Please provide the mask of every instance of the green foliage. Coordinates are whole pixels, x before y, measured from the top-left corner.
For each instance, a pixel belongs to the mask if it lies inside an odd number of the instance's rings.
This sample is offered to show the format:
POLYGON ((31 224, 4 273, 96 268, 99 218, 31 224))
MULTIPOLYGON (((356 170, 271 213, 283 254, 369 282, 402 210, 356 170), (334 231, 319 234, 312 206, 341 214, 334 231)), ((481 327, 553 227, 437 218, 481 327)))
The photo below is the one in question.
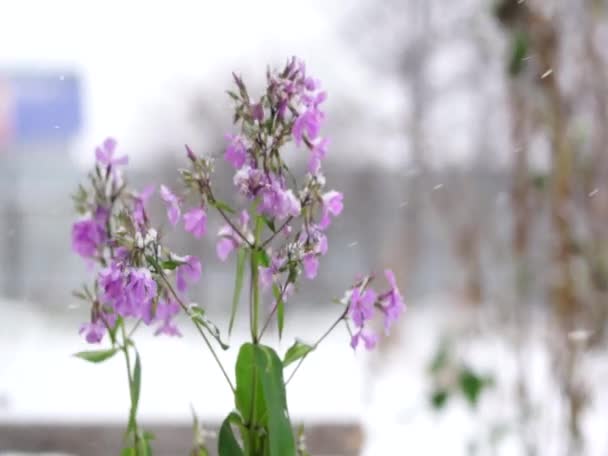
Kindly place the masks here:
POLYGON ((248 250, 243 248, 239 248, 237 255, 237 259, 235 281, 235 285, 234 289, 232 302, 230 319, 228 333, 231 334, 235 319, 236 313, 237 312, 243 286, 243 282, 246 262, 248 250))
POLYGON ((111 358, 120 350, 117 348, 111 348, 113 349, 101 350, 84 351, 73 354, 73 356, 77 357, 84 360, 94 363, 99 363, 111 358))
POLYGON ((508 72, 513 78, 521 73, 525 66, 525 59, 528 53, 529 45, 529 40, 526 34, 522 32, 518 32, 513 39, 512 46, 511 56, 508 67, 508 72))
POLYGON ((483 391, 494 385, 491 376, 481 374, 453 355, 450 345, 447 340, 442 340, 439 345, 437 350, 430 363, 428 370, 432 380, 433 386, 429 398, 429 402, 434 409, 439 410, 444 409, 451 397, 462 396, 471 407, 476 407, 481 397, 483 391))
POLYGON ((130 387, 130 391, 131 405, 129 416, 128 432, 137 432, 136 419, 138 405, 139 401, 141 384, 141 364, 139 355, 136 350, 136 360, 135 365, 131 379, 130 387))
POLYGON ((493 383, 490 377, 478 374, 468 367, 465 366, 461 368, 458 381, 460 390, 471 406, 477 406, 480 395, 485 388, 493 383))
POLYGON ((272 348, 261 345, 247 343, 242 345, 237 361, 236 370, 236 406, 246 421, 248 429, 257 433, 252 440, 255 446, 251 448, 252 451, 260 445, 267 449, 267 456, 281 456, 295 454, 295 442, 288 413, 283 375, 283 364, 272 348), (260 426, 264 431, 257 430, 260 426))
POLYGON ((279 340, 281 339, 284 326, 284 305, 283 294, 279 286, 273 283, 273 294, 276 301, 277 309, 277 326, 278 328, 279 340))
POLYGON ((244 454, 233 432, 231 424, 233 422, 242 425, 241 417, 233 411, 224 421, 221 426, 218 439, 218 452, 220 456, 243 456, 244 454))
POLYGON ((443 389, 439 389, 431 393, 430 400, 431 404, 434 409, 439 410, 443 408, 446 404, 449 398, 449 392, 443 389))
POLYGON ((286 367, 292 363, 308 355, 307 354, 314 350, 314 347, 303 343, 299 341, 295 341, 293 345, 288 349, 285 355, 283 362, 283 367, 286 367))

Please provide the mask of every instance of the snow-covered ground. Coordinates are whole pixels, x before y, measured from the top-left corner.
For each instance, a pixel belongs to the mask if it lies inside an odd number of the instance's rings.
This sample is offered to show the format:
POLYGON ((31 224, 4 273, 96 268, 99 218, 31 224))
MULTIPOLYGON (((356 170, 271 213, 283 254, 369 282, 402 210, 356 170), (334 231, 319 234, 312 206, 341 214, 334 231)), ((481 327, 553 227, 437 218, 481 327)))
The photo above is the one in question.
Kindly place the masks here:
MULTIPOLYGON (((465 455, 474 443, 478 446, 478 454, 522 455, 514 384, 519 367, 502 331, 485 331, 476 336, 467 336, 460 351, 473 366, 495 376, 496 387, 482 397, 480 406, 475 412, 461 399, 452 400, 443 412, 437 413, 428 407, 429 380, 426 369, 441 332, 462 327, 470 317, 461 308, 438 305, 442 298, 411 304, 407 315, 388 347, 375 354, 351 352, 346 331, 339 327, 304 364, 288 388, 290 411, 296 420, 361 421, 365 432, 364 455, 438 454, 465 455), (492 453, 489 441, 503 434, 492 453)), ((69 354, 87 348, 64 320, 57 324, 51 317, 29 312, 23 304, 3 303, 3 328, 0 334, 0 422, 124 422, 128 403, 125 374, 121 356, 96 366, 74 358, 69 354)), ((197 341, 195 334, 186 331, 183 339, 154 338, 143 331, 137 338, 143 365, 143 382, 140 411, 142 421, 163 421, 190 422, 190 404, 204 420, 217 423, 232 407, 231 394, 211 357, 197 341)), ((563 403, 552 379, 552 371, 546 351, 541 323, 522 352, 535 415, 526 429, 539 446, 539 455, 564 455, 563 403)), ((592 402, 582 418, 587 454, 601 456, 608 455, 608 366, 605 355, 588 352, 583 360, 584 378, 592 388, 592 402)), ((330 307, 327 312, 294 316, 279 347, 280 354, 291 344, 295 335, 311 343, 325 330, 339 309, 330 307)), ((235 348, 246 336, 245 327, 238 327, 230 342, 235 348)), ((236 349, 220 354, 228 367, 233 365, 236 349)))

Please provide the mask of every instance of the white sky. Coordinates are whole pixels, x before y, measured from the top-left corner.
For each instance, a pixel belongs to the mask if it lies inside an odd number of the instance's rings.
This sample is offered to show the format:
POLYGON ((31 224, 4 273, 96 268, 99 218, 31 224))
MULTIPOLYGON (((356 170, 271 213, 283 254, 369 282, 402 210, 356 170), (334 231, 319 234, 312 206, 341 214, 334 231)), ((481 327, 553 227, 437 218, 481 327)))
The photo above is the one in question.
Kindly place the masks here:
MULTIPOLYGON (((311 73, 322 80, 329 93, 328 110, 339 94, 347 94, 354 108, 362 112, 364 117, 351 127, 356 135, 341 144, 342 153, 349 153, 349 161, 372 161, 389 165, 402 163, 408 147, 403 132, 407 102, 402 89, 390 75, 382 78, 363 60, 357 49, 358 43, 347 42, 338 25, 358 3, 353 0, 292 2, 283 0, 181 1, 126 1, 110 0, 102 2, 67 0, 40 1, 19 0, 3 8, 0 23, 0 67, 13 66, 37 69, 76 69, 83 79, 85 128, 75 143, 72 155, 82 163, 91 158, 93 147, 109 135, 116 137, 122 150, 134 158, 135 164, 145 162, 149 154, 163 150, 181 151, 184 143, 201 144, 202 131, 186 121, 193 94, 216 93, 215 104, 231 83, 230 71, 235 70, 254 82, 263 78, 267 63, 278 65, 291 55, 297 55, 305 60, 311 73)), ((435 138, 447 137, 446 144, 438 147, 441 153, 452 160, 470 152, 471 145, 466 132, 460 124, 443 131, 430 131, 435 138)), ((428 77, 441 80, 453 74, 455 57, 459 62, 458 53, 451 53, 431 71, 428 77)), ((460 97, 460 110, 471 108, 469 99, 460 97)), ((226 96, 226 118, 230 117, 229 102, 226 96)))

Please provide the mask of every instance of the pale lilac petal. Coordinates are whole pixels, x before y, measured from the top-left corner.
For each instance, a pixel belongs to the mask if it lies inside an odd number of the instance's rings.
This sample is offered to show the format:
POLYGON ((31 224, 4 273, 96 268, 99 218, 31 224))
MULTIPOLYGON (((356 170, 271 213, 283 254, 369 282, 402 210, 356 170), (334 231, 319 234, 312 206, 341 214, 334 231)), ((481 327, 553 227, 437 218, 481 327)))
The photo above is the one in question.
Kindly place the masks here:
POLYGON ((317 257, 314 253, 309 253, 304 256, 302 260, 304 271, 306 277, 311 280, 316 277, 319 265, 319 261, 317 257))

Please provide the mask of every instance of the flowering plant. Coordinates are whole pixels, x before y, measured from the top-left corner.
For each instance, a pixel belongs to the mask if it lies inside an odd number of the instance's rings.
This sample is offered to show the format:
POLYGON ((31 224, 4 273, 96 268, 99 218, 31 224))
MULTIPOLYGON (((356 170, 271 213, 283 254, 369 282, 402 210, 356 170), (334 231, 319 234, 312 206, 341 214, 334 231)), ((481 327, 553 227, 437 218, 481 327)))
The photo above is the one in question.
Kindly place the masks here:
POLYGON ((294 439, 284 389, 303 361, 340 322, 346 323, 354 350, 362 343, 368 350, 374 347, 378 337, 367 325, 378 311, 383 315, 386 334, 405 307, 391 270, 385 271, 389 289, 379 294, 372 289, 373 274, 358 278, 339 301, 342 310, 326 332, 312 345, 296 341, 281 358, 271 346, 262 343, 268 327, 276 322, 280 339, 284 325, 284 309, 303 277, 311 281, 317 276, 320 258, 328 252, 327 230, 343 208, 343 194, 334 190, 327 191, 321 167, 329 142, 319 134, 325 116, 321 108, 326 96, 318 81, 307 75, 304 64, 293 58, 279 71, 267 71, 267 88, 260 98, 252 99, 241 77, 233 75, 237 90, 228 92, 235 105, 234 121, 239 133, 228 136, 224 160, 235 169, 233 184, 243 206, 239 211, 217 197, 213 184, 214 160, 197 155, 186 145, 187 168, 178 170, 184 187, 177 191, 161 185, 158 193, 166 206, 168 222, 175 229, 182 221, 184 230, 198 239, 207 233, 207 217, 215 213, 225 222, 217 234, 216 254, 223 263, 233 257, 237 268, 227 333, 232 332, 247 272, 249 295, 248 306, 250 341, 240 347, 232 379, 216 354, 217 348, 228 349, 217 326, 206 317, 205 309, 187 299, 189 286, 201 278, 202 266, 200 259, 191 255, 178 255, 165 245, 161 231, 154 227, 145 207, 155 190, 152 186, 139 192, 128 189, 122 171, 128 157, 116 155, 116 141, 108 138, 96 151, 96 162, 87 186, 80 186, 73 199, 82 218, 72 226, 72 249, 90 263, 98 265, 93 285, 75 293, 91 305, 90 319, 79 329, 88 343, 99 345, 107 334, 110 348, 76 353, 85 360, 99 363, 121 352, 126 362, 131 403, 123 455, 151 455, 151 435, 138 427, 137 414, 141 381, 141 361, 133 338, 141 324, 153 327, 156 335, 182 336, 173 318, 181 312, 189 317, 218 366, 234 396, 235 411, 230 412, 219 429, 219 455, 278 456, 306 454, 294 439), (282 156, 281 150, 290 142, 309 151, 308 170, 300 185, 282 156), (283 376, 288 367, 292 372, 286 381, 283 376), (272 300, 270 308, 263 305, 264 300, 272 300))

